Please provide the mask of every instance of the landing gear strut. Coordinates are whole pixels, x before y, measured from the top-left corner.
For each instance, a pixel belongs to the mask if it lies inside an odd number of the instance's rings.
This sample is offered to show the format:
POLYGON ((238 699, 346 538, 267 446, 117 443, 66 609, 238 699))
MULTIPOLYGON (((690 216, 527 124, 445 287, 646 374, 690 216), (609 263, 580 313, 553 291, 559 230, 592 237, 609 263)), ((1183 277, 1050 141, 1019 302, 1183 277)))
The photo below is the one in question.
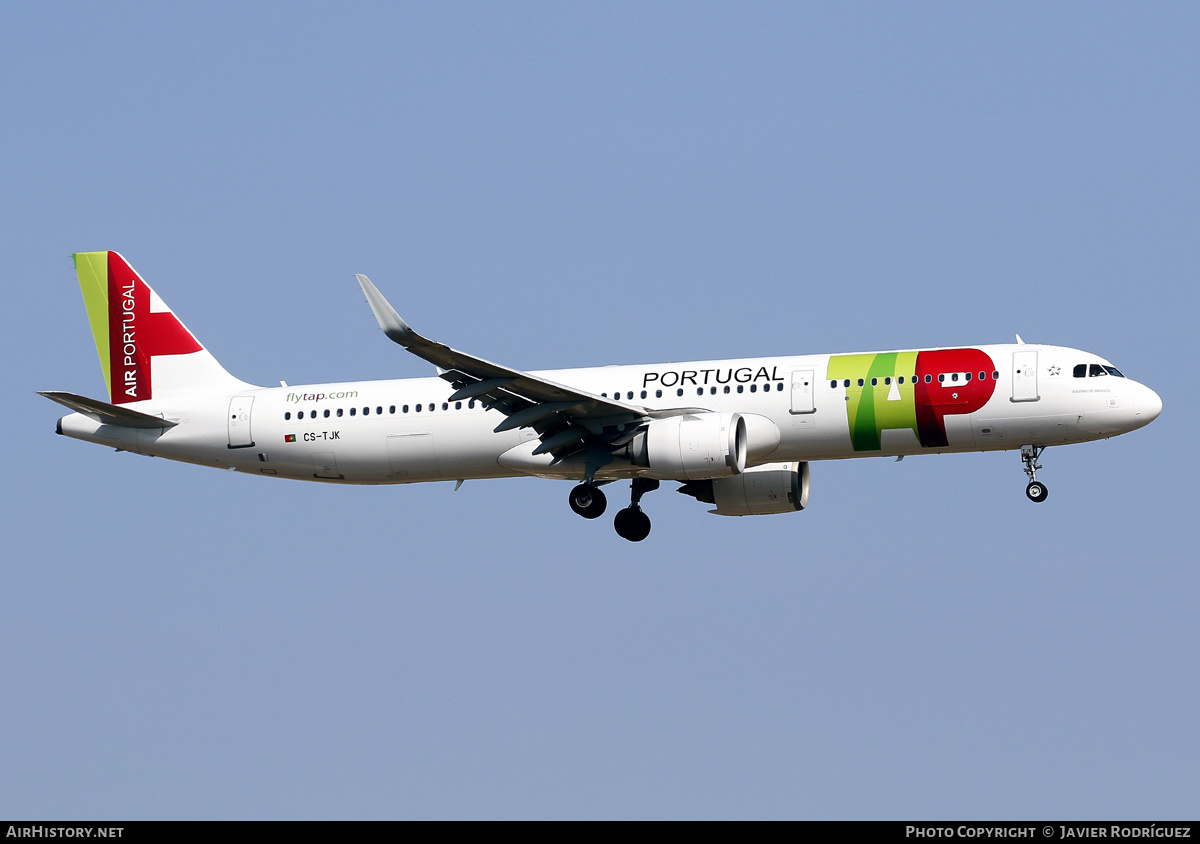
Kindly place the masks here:
POLYGON ((1045 446, 1025 445, 1021 447, 1021 458, 1024 464, 1024 471, 1030 479, 1026 489, 1026 495, 1032 502, 1039 503, 1045 501, 1048 493, 1046 486, 1037 480, 1036 475, 1037 470, 1043 468, 1037 461, 1045 446))
POLYGON ((641 511, 640 500, 645 493, 658 489, 660 485, 659 480, 640 478, 634 478, 631 484, 631 501, 630 506, 619 511, 614 520, 614 527, 619 536, 633 542, 643 541, 651 531, 651 522, 648 516, 641 511))
POLYGON ((607 502, 605 494, 592 483, 586 482, 580 484, 573 488, 569 496, 569 504, 575 513, 587 519, 596 519, 605 512, 607 502))

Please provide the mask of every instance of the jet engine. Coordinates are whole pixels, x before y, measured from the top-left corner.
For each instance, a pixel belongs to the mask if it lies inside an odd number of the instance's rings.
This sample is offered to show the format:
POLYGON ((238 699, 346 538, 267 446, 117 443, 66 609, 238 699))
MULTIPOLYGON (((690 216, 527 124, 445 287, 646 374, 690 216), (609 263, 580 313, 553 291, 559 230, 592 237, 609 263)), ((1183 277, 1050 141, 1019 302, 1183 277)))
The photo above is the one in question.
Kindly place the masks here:
POLYGON ((703 502, 717 505, 710 513, 728 516, 765 515, 798 511, 807 507, 810 481, 809 463, 805 462, 765 464, 747 469, 737 476, 691 481, 682 485, 678 491, 694 497, 703 502))
POLYGON ((627 453, 632 463, 649 468, 648 477, 670 480, 710 479, 737 475, 744 471, 747 459, 747 432, 745 420, 737 413, 697 412, 654 420, 631 441, 627 453))

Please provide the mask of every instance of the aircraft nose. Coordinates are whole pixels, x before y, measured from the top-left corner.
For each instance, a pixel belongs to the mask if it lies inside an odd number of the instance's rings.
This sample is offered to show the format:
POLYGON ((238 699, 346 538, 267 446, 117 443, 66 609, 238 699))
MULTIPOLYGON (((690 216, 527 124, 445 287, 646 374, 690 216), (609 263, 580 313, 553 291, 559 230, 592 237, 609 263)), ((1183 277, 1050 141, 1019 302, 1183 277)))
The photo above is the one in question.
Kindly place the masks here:
POLYGON ((1141 424, 1147 424, 1157 418, 1162 410, 1162 401, 1158 394, 1150 388, 1143 386, 1142 393, 1136 400, 1136 413, 1141 424))

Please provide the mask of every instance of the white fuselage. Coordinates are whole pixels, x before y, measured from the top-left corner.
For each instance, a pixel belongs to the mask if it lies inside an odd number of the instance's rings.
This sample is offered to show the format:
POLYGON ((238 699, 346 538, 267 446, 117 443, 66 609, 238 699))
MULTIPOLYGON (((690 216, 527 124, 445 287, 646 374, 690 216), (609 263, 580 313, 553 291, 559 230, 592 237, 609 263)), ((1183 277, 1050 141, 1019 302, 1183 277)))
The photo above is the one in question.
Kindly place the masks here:
MULTIPOLYGON (((683 407, 744 414, 750 422, 749 465, 887 455, 1000 450, 1081 442, 1113 436, 1149 424, 1162 408, 1155 392, 1128 378, 1109 374, 1074 376, 1079 365, 1107 364, 1095 355, 1063 347, 1024 344, 969 347, 992 361, 991 372, 923 374, 925 397, 941 409, 945 443, 923 444, 914 426, 864 421, 858 408, 870 405, 881 419, 913 402, 913 374, 873 376, 866 365, 872 360, 912 357, 910 352, 802 356, 545 371, 534 375, 582 391, 655 410, 683 407), (978 387, 980 374, 990 383, 987 401, 965 413, 953 406, 967 379, 978 387)), ((233 394, 156 395, 154 400, 126 406, 179 423, 168 429, 138 429, 101 424, 79 413, 64 417, 58 425, 62 434, 143 454, 285 478, 359 484, 383 484, 532 475, 581 479, 582 465, 569 459, 555 464, 550 455, 532 456, 538 435, 530 427, 493 433, 505 415, 476 401, 448 401, 455 388, 438 377, 246 389, 233 394)), ((635 477, 645 470, 619 457, 596 473, 598 478, 635 477)))

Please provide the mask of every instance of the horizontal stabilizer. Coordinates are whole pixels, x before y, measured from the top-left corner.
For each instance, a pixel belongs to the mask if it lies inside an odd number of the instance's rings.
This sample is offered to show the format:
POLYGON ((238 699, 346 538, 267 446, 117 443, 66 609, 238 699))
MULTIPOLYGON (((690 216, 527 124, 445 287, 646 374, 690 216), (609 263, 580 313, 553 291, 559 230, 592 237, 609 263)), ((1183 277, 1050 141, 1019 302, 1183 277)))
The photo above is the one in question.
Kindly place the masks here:
POLYGON ((158 417, 67 392, 51 391, 39 391, 39 394, 72 410, 103 424, 126 427, 146 429, 163 429, 175 427, 178 423, 158 417))

